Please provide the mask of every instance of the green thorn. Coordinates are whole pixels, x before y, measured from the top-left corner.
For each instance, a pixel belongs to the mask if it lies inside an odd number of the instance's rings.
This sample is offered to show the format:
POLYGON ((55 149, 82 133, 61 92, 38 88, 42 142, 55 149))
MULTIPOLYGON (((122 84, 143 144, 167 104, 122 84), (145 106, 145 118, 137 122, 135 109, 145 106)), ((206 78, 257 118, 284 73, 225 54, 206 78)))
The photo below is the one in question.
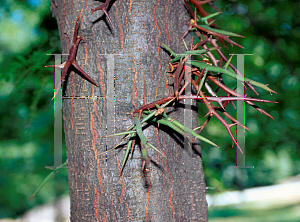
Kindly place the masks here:
POLYGON ((131 134, 137 132, 135 131, 126 131, 122 132, 110 135, 104 136, 102 137, 108 137, 117 136, 131 134))
POLYGON ((43 186, 50 178, 64 166, 66 166, 66 162, 64 162, 64 163, 54 169, 52 168, 53 170, 54 171, 50 172, 48 176, 43 180, 34 192, 29 199, 29 201, 33 199, 33 198, 43 186))
POLYGON ((200 90, 201 90, 203 85, 206 78, 207 73, 207 69, 206 71, 205 69, 204 74, 201 80, 198 88, 197 95, 199 94, 200 90))
POLYGON ((155 151, 159 153, 163 156, 165 157, 165 155, 153 145, 151 143, 147 142, 147 145, 151 148, 155 150, 155 151))
POLYGON ((232 59, 234 54, 231 55, 231 56, 223 67, 223 68, 227 70, 228 67, 231 62, 232 59))
MULTIPOLYGON (((123 160, 122 164, 121 173, 120 171, 120 175, 121 177, 125 164, 127 159, 130 151, 133 140, 130 139, 127 145, 127 146, 123 160)), ((131 133, 131 138, 133 138, 135 134, 136 133, 131 133)))

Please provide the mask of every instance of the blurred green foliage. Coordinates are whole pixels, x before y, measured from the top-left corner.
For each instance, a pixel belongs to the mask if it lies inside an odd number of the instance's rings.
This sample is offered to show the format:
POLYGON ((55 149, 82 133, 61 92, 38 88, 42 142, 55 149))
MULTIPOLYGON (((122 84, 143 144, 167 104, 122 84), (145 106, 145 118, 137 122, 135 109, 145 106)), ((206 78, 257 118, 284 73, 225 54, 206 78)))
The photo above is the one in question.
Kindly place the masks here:
MULTIPOLYGON (((300 143, 300 120, 299 116, 300 104, 300 59, 299 55, 300 19, 297 14, 300 9, 300 3, 293 1, 279 1, 263 0, 245 1, 214 1, 217 6, 225 12, 217 17, 216 23, 220 28, 240 34, 247 38, 240 38, 232 37, 233 40, 242 45, 244 49, 228 46, 227 50, 220 44, 225 55, 232 54, 254 54, 250 56, 245 56, 245 76, 268 85, 278 93, 271 95, 266 91, 256 88, 259 94, 258 98, 276 101, 279 104, 257 104, 273 116, 274 121, 246 104, 246 125, 250 130, 246 132, 245 146, 246 150, 246 166, 254 166, 254 169, 234 169, 228 167, 235 165, 235 148, 232 149, 232 142, 224 127, 213 117, 202 136, 210 138, 222 148, 209 147, 205 144, 202 145, 204 170, 207 185, 213 187, 221 184, 219 190, 228 189, 242 189, 255 186, 270 185, 277 181, 300 173, 300 153, 298 147, 300 143)), ((245 93, 252 97, 257 97, 249 88, 245 93)), ((225 82, 234 87, 236 83, 225 78, 225 82)), ((228 112, 235 116, 235 110, 228 107, 228 112)), ((209 7, 204 7, 207 12, 216 12, 209 7)), ((202 110, 202 118, 208 110, 202 110)), ((236 66, 236 56, 232 60, 236 66)), ((201 124, 206 120, 202 119, 201 124)))
MULTIPOLYGON (((28 201, 30 196, 49 172, 45 167, 53 165, 54 117, 53 103, 51 99, 53 95, 53 70, 43 68, 47 64, 51 64, 54 60, 53 56, 46 56, 47 53, 60 53, 59 38, 56 19, 52 18, 49 1, 43 0, 36 0, 22 1, 0 1, 1 6, 0 13, 1 20, 0 27, 0 101, 1 105, 0 116, 1 125, 0 138, 0 190, 1 194, 0 203, 0 218, 7 217, 17 217, 35 205, 48 202, 63 194, 68 194, 67 171, 64 169, 48 182, 32 201, 28 201)), ((62 159, 66 159, 65 150, 62 159)))
POLYGON ((241 208, 240 205, 228 205, 230 206, 214 207, 211 210, 210 208, 209 219, 210 222, 299 222, 300 211, 300 205, 288 205, 283 207, 267 208, 262 209, 258 207, 255 208, 247 206, 248 207, 241 208))
MULTIPOLYGON (((225 12, 217 17, 217 25, 223 29, 241 34, 247 38, 231 38, 246 49, 228 46, 228 50, 223 47, 225 55, 232 53, 245 53, 254 55, 245 57, 245 76, 268 85, 278 93, 273 96, 262 90, 257 89, 260 94, 259 98, 277 101, 280 104, 258 104, 273 116, 273 120, 261 114, 252 107, 246 106, 246 125, 250 130, 246 135, 246 165, 254 166, 254 169, 233 169, 227 167, 235 164, 235 150, 225 129, 214 117, 203 131, 203 135, 218 144, 220 148, 215 148, 203 143, 202 147, 204 168, 207 185, 213 187, 222 184, 219 190, 230 189, 241 189, 249 187, 273 184, 277 181, 300 173, 300 163, 298 146, 300 138, 299 125, 299 89, 300 67, 299 54, 300 18, 296 16, 300 9, 300 3, 293 1, 283 1, 259 0, 247 1, 214 1, 225 12)), ((50 99, 53 95, 53 70, 45 69, 45 65, 53 63, 53 58, 46 53, 60 53, 59 39, 56 20, 52 18, 49 1, 43 0, 30 0, 26 1, 10 0, 0 0, 1 7, 0 12, 0 101, 1 105, 0 116, 1 125, 0 138, 0 188, 1 192, 0 205, 0 218, 7 217, 16 217, 37 204, 45 203, 68 191, 67 176, 67 170, 62 170, 44 186, 32 201, 28 203, 28 199, 38 185, 49 173, 44 167, 53 165, 53 103, 50 99)), ((225 78, 225 81, 234 86, 235 83, 225 78)), ((202 117, 208 110, 200 109, 202 117)), ((208 12, 214 12, 211 8, 204 6, 208 12)), ((257 97, 248 90, 248 96, 257 97)), ((234 117, 235 110, 228 110, 234 117)))

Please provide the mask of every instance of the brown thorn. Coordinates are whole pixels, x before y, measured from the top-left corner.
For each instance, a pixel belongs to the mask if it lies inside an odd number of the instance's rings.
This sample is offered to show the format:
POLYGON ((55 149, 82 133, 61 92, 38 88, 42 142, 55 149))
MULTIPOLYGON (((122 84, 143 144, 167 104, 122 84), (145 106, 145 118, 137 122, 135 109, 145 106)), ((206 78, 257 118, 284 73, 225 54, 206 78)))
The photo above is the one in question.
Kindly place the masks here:
POLYGON ((201 132, 210 120, 211 118, 211 116, 208 116, 208 117, 204 123, 199 130, 198 134, 202 133, 201 132))
POLYGON ((107 12, 106 9, 103 9, 103 11, 106 15, 114 30, 114 27, 110 17, 107 12))
POLYGON ((86 73, 84 72, 86 71, 82 70, 80 66, 74 61, 73 60, 72 66, 73 64, 74 68, 76 68, 78 72, 82 74, 84 77, 86 79, 90 82, 97 86, 99 85, 86 73))
MULTIPOLYGON (((220 57, 221 58, 226 62, 229 60, 227 58, 220 49, 218 49, 216 50, 220 57)), ((257 95, 259 95, 255 89, 250 83, 246 81, 245 84, 257 95)), ((240 72, 237 69, 231 62, 229 65, 237 74, 242 76, 240 72)), ((211 46, 218 47, 217 43, 211 39, 208 41, 213 45, 211 46)))
MULTIPOLYGON (((223 90, 227 93, 228 93, 237 97, 241 97, 242 96, 243 98, 243 95, 239 94, 233 90, 229 88, 220 82, 216 79, 210 76, 207 76, 207 78, 223 90)), ((264 114, 273 119, 273 117, 268 113, 262 109, 257 106, 257 105, 250 101, 245 101, 245 102, 253 107, 263 114, 264 114)))
POLYGON ((81 17, 82 9, 81 12, 80 12, 76 22, 74 33, 74 45, 77 41, 77 38, 78 26, 80 15, 81 17))
POLYGON ((193 18, 194 16, 194 14, 191 8, 187 2, 186 0, 184 0, 184 1, 186 5, 186 6, 190 12, 192 16, 193 18))
POLYGON ((237 123, 233 123, 228 125, 230 129, 233 125, 234 126, 238 124, 237 123))
POLYGON ((143 159, 142 162, 142 171, 144 171, 146 161, 143 159))
POLYGON ((213 114, 209 111, 204 117, 204 118, 208 116, 209 114, 209 116, 213 116, 213 114))
POLYGON ((233 101, 231 101, 233 107, 236 111, 236 107, 233 101))
POLYGON ((114 27, 111 20, 109 15, 108 14, 106 10, 106 8, 109 4, 111 0, 108 0, 100 6, 97 7, 93 9, 91 9, 91 13, 92 13, 98 10, 102 10, 105 14, 112 26, 114 29, 114 27))
MULTIPOLYGON (((179 93, 177 94, 180 95, 181 95, 189 83, 187 81, 181 89, 179 93)), ((177 97, 177 99, 178 99, 178 98, 177 97)))

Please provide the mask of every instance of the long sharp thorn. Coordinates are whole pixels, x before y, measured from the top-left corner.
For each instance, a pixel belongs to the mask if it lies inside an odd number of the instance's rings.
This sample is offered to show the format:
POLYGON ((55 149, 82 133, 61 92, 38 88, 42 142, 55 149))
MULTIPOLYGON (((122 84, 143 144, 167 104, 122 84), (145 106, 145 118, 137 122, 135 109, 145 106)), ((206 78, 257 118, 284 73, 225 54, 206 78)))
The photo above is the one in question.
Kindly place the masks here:
POLYGON ((230 64, 232 59, 234 55, 233 53, 231 56, 223 67, 225 69, 227 69, 230 64))
POLYGON ((204 68, 202 72, 204 72, 203 76, 202 74, 202 79, 201 79, 198 89, 197 94, 198 96, 200 92, 204 82, 206 78, 207 72, 207 70, 205 71, 206 68, 204 68))
POLYGON ((102 10, 105 14, 113 28, 114 28, 114 27, 110 18, 106 10, 106 8, 109 4, 111 0, 108 0, 100 6, 93 9, 91 9, 91 13, 92 13, 98 10, 102 10))
POLYGON ((51 100, 53 100, 56 96, 60 90, 61 89, 62 81, 60 83, 59 82, 55 91, 55 93, 51 100))
POLYGON ((43 186, 54 174, 62 168, 62 167, 67 165, 66 162, 62 164, 54 169, 52 169, 53 171, 49 173, 49 174, 41 183, 35 191, 31 196, 28 201, 32 200, 32 199, 36 194, 43 186))
POLYGON ((87 74, 86 74, 84 70, 82 70, 80 66, 75 62, 72 63, 72 64, 78 71, 80 73, 84 76, 84 78, 96 86, 98 86, 98 84, 87 74))
POLYGON ((159 153, 163 156, 165 157, 165 155, 153 145, 151 143, 147 142, 147 145, 151 148, 155 150, 155 151, 159 153))
POLYGON ((208 117, 204 123, 201 127, 201 128, 198 133, 199 135, 201 132, 210 120, 211 118, 211 116, 208 116, 208 117))
POLYGON ((106 15, 109 21, 113 28, 114 30, 114 27, 112 23, 111 19, 106 10, 107 9, 103 9, 103 11, 106 15))
POLYGON ((103 136, 104 137, 108 137, 117 136, 131 134, 137 132, 135 131, 124 131, 126 132, 116 133, 111 135, 103 136))
POLYGON ((207 24, 209 26, 215 22, 217 20, 215 19, 213 20, 207 24))
POLYGON ((233 124, 229 124, 229 128, 231 128, 233 126, 237 125, 237 123, 231 123, 233 124))
MULTIPOLYGON (((132 140, 128 140, 130 141, 128 142, 124 157, 123 159, 122 166, 120 174, 121 177, 125 164, 127 159, 130 151, 131 146, 133 141, 132 140)), ((131 136, 131 138, 136 134, 132 133, 131 136)))
POLYGON ((78 26, 79 21, 82 11, 81 9, 81 12, 80 12, 76 22, 74 33, 74 44, 75 44, 77 40, 78 26))
POLYGON ((65 61, 64 63, 63 63, 59 65, 48 65, 44 67, 50 67, 63 69, 66 63, 65 61))

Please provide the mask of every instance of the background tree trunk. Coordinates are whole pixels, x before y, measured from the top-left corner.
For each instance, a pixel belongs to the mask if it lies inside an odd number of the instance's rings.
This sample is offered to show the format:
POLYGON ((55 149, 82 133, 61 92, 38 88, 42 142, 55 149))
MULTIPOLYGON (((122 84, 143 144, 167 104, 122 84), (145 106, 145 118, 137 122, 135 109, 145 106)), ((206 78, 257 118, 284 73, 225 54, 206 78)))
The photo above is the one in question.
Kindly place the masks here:
MULTIPOLYGON (((78 35, 84 37, 84 42, 80 43, 76 58, 79 65, 98 83, 100 87, 95 87, 75 73, 71 72, 67 81, 65 96, 98 96, 94 99, 64 99, 63 104, 65 134, 66 136, 68 173, 71 203, 71 221, 208 221, 207 205, 205 197, 205 185, 201 157, 192 150, 185 149, 183 145, 183 139, 168 129, 159 130, 153 126, 148 127, 146 133, 149 141, 162 151, 166 157, 160 155, 151 150, 149 153, 155 163, 150 165, 150 186, 145 187, 146 180, 141 171, 141 157, 139 146, 136 145, 133 157, 128 159, 122 177, 119 176, 125 149, 118 149, 114 151, 105 153, 104 151, 113 147, 120 138, 108 140, 102 137, 109 131, 121 132, 133 122, 132 116, 126 115, 142 105, 144 91, 143 86, 145 76, 147 85, 147 99, 149 103, 172 93, 171 81, 167 77, 168 55, 160 46, 162 42, 169 46, 176 52, 182 52, 184 49, 180 39, 187 28, 185 24, 189 18, 183 1, 167 0, 148 1, 144 0, 122 0, 112 1, 108 8, 108 12, 114 25, 113 29, 101 10, 91 14, 91 9, 100 6, 103 2, 80 0, 66 1, 52 0, 52 11, 58 22, 62 49, 62 53, 68 53, 69 49, 73 43, 73 33, 77 17, 82 9, 78 35), (105 99, 98 97, 111 95, 107 84, 107 56, 101 54, 123 54, 114 56, 115 91, 114 116, 106 110, 111 106, 105 99), (113 116, 115 129, 106 129, 109 120, 113 116)), ((182 122, 183 108, 178 108, 172 115, 182 122)))

